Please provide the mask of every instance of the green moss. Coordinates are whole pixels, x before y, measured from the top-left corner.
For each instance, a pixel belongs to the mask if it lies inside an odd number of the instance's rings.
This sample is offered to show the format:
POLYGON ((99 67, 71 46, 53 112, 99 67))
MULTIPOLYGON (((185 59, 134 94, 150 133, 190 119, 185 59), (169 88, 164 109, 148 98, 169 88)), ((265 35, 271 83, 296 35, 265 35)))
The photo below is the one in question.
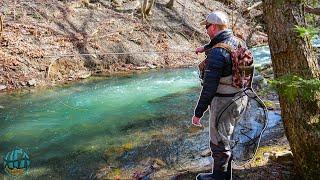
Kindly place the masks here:
POLYGON ((264 146, 259 148, 255 157, 251 163, 250 163, 252 167, 256 167, 265 165, 267 163, 267 159, 264 154, 267 153, 271 153, 269 154, 276 153, 280 153, 286 151, 288 151, 289 147, 287 146, 280 146, 276 145, 278 146, 264 146))
POLYGON ((264 101, 264 104, 268 107, 273 107, 274 105, 272 101, 264 101))
POLYGON ((310 101, 314 100, 316 96, 316 93, 320 91, 320 80, 316 78, 306 79, 303 78, 295 75, 286 75, 270 81, 272 87, 278 91, 281 95, 283 95, 287 98, 289 102, 294 102, 297 97, 301 97, 303 100, 310 101))

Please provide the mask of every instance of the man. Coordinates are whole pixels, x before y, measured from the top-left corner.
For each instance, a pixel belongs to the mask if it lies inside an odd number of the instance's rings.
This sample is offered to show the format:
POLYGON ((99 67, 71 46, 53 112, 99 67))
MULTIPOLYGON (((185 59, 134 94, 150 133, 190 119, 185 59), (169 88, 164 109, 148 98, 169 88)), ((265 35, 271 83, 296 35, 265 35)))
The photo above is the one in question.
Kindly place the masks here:
POLYGON ((235 123, 239 119, 248 98, 244 98, 234 103, 229 108, 225 109, 225 108, 232 100, 241 94, 241 89, 232 86, 232 61, 229 53, 226 49, 218 47, 213 47, 218 43, 225 43, 229 45, 233 48, 237 48, 240 42, 239 39, 233 36, 233 32, 228 27, 228 15, 220 11, 216 11, 209 14, 201 24, 205 26, 208 34, 211 40, 210 43, 202 47, 197 47, 196 53, 206 52, 207 60, 204 73, 203 86, 192 120, 193 125, 201 126, 200 120, 204 113, 209 107, 210 115, 210 130, 210 146, 214 162, 212 170, 212 173, 200 174, 196 178, 200 180, 205 179, 212 179, 219 180, 232 178, 232 174, 230 144, 230 138, 232 134, 235 123), (220 116, 221 110, 223 112, 220 116), (218 114, 220 118, 217 119, 218 114))

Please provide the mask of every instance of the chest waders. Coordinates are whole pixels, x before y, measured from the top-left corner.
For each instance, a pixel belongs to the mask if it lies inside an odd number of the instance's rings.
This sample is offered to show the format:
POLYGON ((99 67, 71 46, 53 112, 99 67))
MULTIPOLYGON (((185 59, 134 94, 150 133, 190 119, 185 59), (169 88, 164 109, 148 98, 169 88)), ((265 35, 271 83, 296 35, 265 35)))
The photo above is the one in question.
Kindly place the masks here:
POLYGON ((235 165, 242 166, 246 164, 255 157, 262 135, 266 128, 268 123, 267 113, 267 109, 265 105, 261 99, 260 99, 250 86, 237 94, 220 112, 217 117, 216 122, 216 126, 218 133, 220 133, 219 129, 222 129, 223 117, 224 113, 233 112, 234 104, 246 98, 248 99, 246 102, 244 110, 241 113, 234 125, 234 130, 231 136, 229 143, 233 158, 232 158, 235 165))

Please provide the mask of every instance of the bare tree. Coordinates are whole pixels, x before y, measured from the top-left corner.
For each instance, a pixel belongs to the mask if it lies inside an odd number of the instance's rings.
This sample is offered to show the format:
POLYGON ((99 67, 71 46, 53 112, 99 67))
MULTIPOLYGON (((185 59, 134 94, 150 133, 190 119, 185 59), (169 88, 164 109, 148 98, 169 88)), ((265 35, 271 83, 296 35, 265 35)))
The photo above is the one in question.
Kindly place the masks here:
MULTIPOLYGON (((156 0, 143 0, 142 4, 141 5, 141 14, 143 19, 145 19, 150 13, 154 5, 155 1, 156 0)), ((174 4, 175 0, 169 0, 169 1, 166 5, 167 8, 172 9, 174 4)))
POLYGON ((167 8, 172 9, 174 4, 174 1, 176 0, 170 0, 166 5, 167 8))
POLYGON ((150 13, 154 5, 155 1, 156 0, 143 0, 143 3, 141 5, 141 14, 143 19, 145 19, 150 13))

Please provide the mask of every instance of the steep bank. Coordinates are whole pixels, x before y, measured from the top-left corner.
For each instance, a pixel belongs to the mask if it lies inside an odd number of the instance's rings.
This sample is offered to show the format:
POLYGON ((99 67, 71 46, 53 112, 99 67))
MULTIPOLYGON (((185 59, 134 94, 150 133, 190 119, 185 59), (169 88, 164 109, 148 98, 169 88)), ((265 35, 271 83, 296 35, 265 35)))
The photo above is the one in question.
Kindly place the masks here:
MULTIPOLYGON (((169 67, 178 67, 194 65, 204 58, 195 55, 191 50, 201 44, 205 43, 207 39, 203 28, 198 24, 210 10, 224 10, 231 15, 236 13, 220 2, 215 1, 187 0, 183 2, 177 1, 172 10, 165 7, 166 1, 157 1, 151 15, 147 21, 142 22, 140 15, 137 10, 140 6, 138 1, 123 0, 119 1, 101 1, 97 0, 88 2, 83 0, 47 1, 22 2, 15 4, 8 0, 0 2, 0 12, 4 15, 3 30, 3 37, 0 44, 0 91, 35 86, 44 86, 71 81, 99 74, 110 74, 129 71, 140 71, 145 69, 169 67), (143 51, 153 52, 158 51, 167 53, 134 53, 143 51), (109 52, 124 53, 129 54, 105 54, 109 52), (169 53, 180 51, 184 53, 169 53), (69 56, 60 56, 62 54, 69 56)), ((244 30, 244 34, 248 34, 250 22, 241 17, 238 21, 238 27, 244 30)), ((264 43, 266 39, 262 32, 255 32, 252 45, 264 43)))

